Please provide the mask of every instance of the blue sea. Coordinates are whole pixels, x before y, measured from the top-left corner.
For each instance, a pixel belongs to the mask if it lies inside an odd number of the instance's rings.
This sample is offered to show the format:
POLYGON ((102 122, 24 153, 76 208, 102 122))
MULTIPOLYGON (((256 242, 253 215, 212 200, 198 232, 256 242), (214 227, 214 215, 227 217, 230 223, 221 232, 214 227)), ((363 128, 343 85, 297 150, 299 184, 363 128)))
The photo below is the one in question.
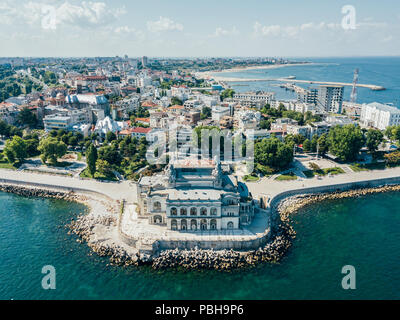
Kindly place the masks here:
POLYGON ((110 266, 108 258, 94 255, 86 244, 79 243, 76 236, 68 234, 64 226, 73 218, 87 210, 83 205, 60 200, 28 198, 0 192, 0 246, 1 250, 0 267, 0 299, 400 299, 400 273, 399 269, 400 255, 400 193, 377 194, 353 199, 346 199, 317 203, 301 209, 293 218, 293 225, 298 235, 288 253, 279 264, 261 264, 253 268, 230 272, 165 270, 155 271, 148 267, 130 267, 110 266), (341 285, 343 276, 342 267, 346 265, 353 265, 356 271, 356 290, 344 290, 341 285), (44 290, 41 285, 44 275, 41 271, 44 265, 53 265, 56 271, 56 290, 44 290))
MULTIPOLYGON (((246 70, 247 71, 223 73, 223 76, 247 79, 276 79, 290 76, 294 76, 299 80, 324 81, 353 83, 354 69, 359 68, 359 83, 378 85, 387 88, 383 91, 374 91, 367 88, 357 88, 358 92, 357 103, 364 103, 376 102, 385 103, 390 103, 400 108, 400 57, 377 57, 375 58, 327 58, 291 59, 294 61, 304 61, 316 63, 313 65, 304 65, 294 66, 272 69, 246 70)), ((279 87, 280 82, 270 81, 264 82, 230 82, 231 87, 238 92, 263 90, 276 92, 277 99, 286 100, 296 99, 295 93, 286 90, 279 87)), ((351 87, 345 86, 345 100, 350 100, 351 87)), ((297 85, 307 88, 310 84, 299 84, 297 85)), ((312 84, 311 86, 317 86, 317 84, 312 84)))

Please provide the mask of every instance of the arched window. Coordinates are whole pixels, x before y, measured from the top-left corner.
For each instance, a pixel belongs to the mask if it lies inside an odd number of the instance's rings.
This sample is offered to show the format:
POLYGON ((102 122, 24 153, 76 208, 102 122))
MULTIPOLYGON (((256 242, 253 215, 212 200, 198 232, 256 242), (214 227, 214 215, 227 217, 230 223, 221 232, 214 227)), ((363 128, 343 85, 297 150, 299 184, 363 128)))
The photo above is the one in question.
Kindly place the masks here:
POLYGON ((185 208, 181 208, 180 211, 180 215, 186 216, 187 214, 187 209, 185 208))
POLYGON ((200 209, 200 215, 202 216, 206 216, 207 214, 207 209, 203 207, 200 209))
POLYGON ((181 230, 187 230, 187 223, 186 219, 182 219, 184 220, 181 220, 181 230))
POLYGON ((207 221, 204 219, 203 218, 200 222, 200 226, 201 230, 207 230, 207 221))
POLYGON ((171 219, 171 230, 177 230, 177 224, 178 226, 177 221, 178 220, 173 219, 172 221, 171 219))
POLYGON ((193 207, 190 209, 190 215, 192 216, 196 216, 197 214, 197 208, 193 207))
POLYGON ((161 224, 162 222, 162 217, 159 215, 155 215, 157 216, 154 216, 153 220, 155 224, 161 224))
POLYGON ((217 209, 213 207, 213 208, 210 209, 210 215, 214 216, 217 215, 217 209))
POLYGON ((214 219, 212 219, 210 223, 210 229, 214 230, 217 229, 217 221, 214 219))
POLYGON ((170 212, 171 216, 176 216, 177 214, 177 208, 173 207, 170 209, 170 212))
POLYGON ((233 229, 234 227, 234 226, 233 222, 228 222, 227 227, 229 229, 233 229))
POLYGON ((161 211, 161 203, 159 201, 155 201, 157 202, 154 202, 153 206, 153 210, 159 212, 157 211, 161 211))
POLYGON ((197 221, 194 219, 192 219, 190 224, 191 230, 197 230, 197 221))

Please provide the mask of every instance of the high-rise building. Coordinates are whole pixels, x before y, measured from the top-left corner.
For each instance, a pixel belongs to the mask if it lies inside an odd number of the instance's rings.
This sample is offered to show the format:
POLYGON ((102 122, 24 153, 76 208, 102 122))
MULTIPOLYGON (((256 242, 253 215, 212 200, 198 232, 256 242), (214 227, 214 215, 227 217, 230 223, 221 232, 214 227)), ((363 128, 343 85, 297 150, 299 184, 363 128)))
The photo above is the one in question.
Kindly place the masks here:
POLYGON ((344 88, 343 86, 321 85, 318 89, 318 99, 317 104, 323 109, 327 112, 338 113, 342 113, 342 108, 344 88))
POLYGON ((143 68, 147 66, 148 64, 148 60, 147 56, 143 56, 142 59, 142 64, 143 68))

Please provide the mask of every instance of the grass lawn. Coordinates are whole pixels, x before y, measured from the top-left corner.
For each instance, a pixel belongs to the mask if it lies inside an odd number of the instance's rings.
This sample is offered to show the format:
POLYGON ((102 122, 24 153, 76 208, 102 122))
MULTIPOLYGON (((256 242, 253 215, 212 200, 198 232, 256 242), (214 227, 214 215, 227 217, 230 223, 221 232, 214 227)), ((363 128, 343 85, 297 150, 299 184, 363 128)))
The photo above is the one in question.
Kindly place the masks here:
POLYGON ((350 168, 355 172, 365 171, 374 170, 382 170, 386 168, 386 164, 382 162, 380 163, 362 164, 357 163, 350 165, 350 168))
POLYGON ((8 169, 15 170, 19 168, 19 167, 23 164, 18 162, 13 164, 12 164, 5 160, 5 159, 1 159, 3 160, 0 160, 0 168, 3 169, 8 169))
POLYGON ((15 170, 18 168, 14 167, 14 165, 7 162, 0 162, 0 168, 3 169, 10 169, 15 170))
POLYGON ((258 176, 254 175, 245 175, 243 178, 244 181, 249 182, 255 182, 260 180, 260 178, 258 176))
POLYGON ((282 175, 280 175, 276 178, 275 179, 275 180, 280 181, 286 181, 293 180, 297 180, 297 176, 294 173, 290 172, 290 173, 282 175))
POLYGON ((111 173, 110 175, 106 176, 97 172, 94 175, 94 177, 90 174, 88 168, 86 168, 80 173, 80 177, 85 178, 93 178, 97 180, 117 181, 118 181, 114 174, 111 173))
POLYGON ((345 173, 344 170, 338 167, 332 167, 334 168, 329 168, 314 170, 309 170, 303 171, 303 172, 307 178, 312 178, 316 175, 325 176, 329 174, 334 175, 341 174, 345 173))
POLYGON ((334 175, 346 173, 345 172, 342 168, 338 167, 334 167, 332 168, 326 168, 321 170, 325 173, 325 175, 329 174, 334 175))

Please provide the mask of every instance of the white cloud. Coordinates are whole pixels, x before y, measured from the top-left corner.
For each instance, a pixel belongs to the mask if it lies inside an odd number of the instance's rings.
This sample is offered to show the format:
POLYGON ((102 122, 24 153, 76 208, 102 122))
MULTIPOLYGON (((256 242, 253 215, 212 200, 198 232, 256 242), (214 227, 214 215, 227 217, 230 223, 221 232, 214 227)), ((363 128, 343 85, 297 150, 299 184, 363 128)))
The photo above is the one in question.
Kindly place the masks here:
POLYGON ((143 31, 127 26, 120 26, 113 29, 114 33, 120 36, 129 36, 133 35, 138 40, 144 40, 145 38, 143 31))
MULTIPOLYGON (((325 32, 334 31, 347 31, 342 28, 341 24, 320 22, 321 23, 316 23, 312 22, 306 23, 299 25, 290 26, 270 25, 262 25, 256 21, 253 27, 254 32, 252 33, 256 36, 269 37, 280 37, 295 38, 307 32, 325 32)), ((381 29, 387 27, 387 23, 373 22, 361 22, 356 25, 356 30, 364 30, 381 29)))
POLYGON ((155 21, 148 21, 147 23, 147 27, 150 32, 155 32, 174 31, 183 31, 183 25, 179 23, 177 23, 170 19, 169 18, 160 16, 159 20, 155 21))
POLYGON ((235 35, 239 34, 239 33, 236 27, 234 25, 231 30, 227 30, 220 27, 217 27, 215 31, 211 36, 212 37, 222 37, 235 35))
POLYGON ((66 1, 59 5, 50 2, 36 2, 30 1, 19 7, 15 4, 9 1, 4 1, 0 3, 0 18, 4 21, 15 24, 28 23, 26 24, 41 26, 44 19, 51 17, 54 21, 55 27, 64 25, 69 26, 83 27, 100 26, 108 24, 126 12, 124 8, 110 8, 106 3, 102 2, 83 1, 78 4, 72 4, 66 1))

